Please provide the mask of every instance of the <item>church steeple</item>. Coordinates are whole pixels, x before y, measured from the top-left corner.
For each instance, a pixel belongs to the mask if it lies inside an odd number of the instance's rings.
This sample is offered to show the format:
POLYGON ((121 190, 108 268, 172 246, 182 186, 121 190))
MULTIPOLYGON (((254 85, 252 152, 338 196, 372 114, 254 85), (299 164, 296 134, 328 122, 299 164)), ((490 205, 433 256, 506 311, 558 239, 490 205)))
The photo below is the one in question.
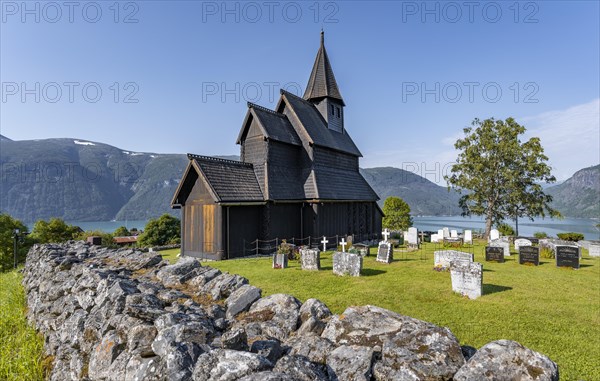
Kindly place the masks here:
POLYGON ((324 44, 324 32, 321 30, 321 42, 305 92, 304 99, 314 104, 325 120, 329 129, 337 132, 344 133, 343 109, 345 105, 338 87, 324 44))
POLYGON ((340 101, 343 106, 344 103, 336 81, 324 44, 324 31, 321 31, 321 42, 307 86, 304 96, 304 99, 311 101, 318 101, 322 98, 328 97, 340 101))

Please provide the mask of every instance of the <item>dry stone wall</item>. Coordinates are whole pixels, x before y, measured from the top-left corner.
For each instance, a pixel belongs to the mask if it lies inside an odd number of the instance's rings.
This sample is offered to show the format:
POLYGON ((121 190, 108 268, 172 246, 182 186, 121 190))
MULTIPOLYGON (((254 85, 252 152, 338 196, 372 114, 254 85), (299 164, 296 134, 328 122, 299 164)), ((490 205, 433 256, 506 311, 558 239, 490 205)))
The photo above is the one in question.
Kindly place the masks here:
POLYGON ((326 305, 314 298, 302 303, 291 295, 277 294, 261 298, 261 290, 249 284, 247 279, 206 266, 186 257, 171 266, 158 255, 129 249, 112 250, 88 245, 83 242, 70 242, 62 245, 36 245, 30 250, 23 273, 28 305, 28 320, 45 336, 45 352, 54 358, 50 380, 195 380, 289 381, 294 380, 488 380, 496 379, 558 380, 558 367, 550 359, 515 342, 503 340, 489 343, 478 351, 471 347, 461 347, 458 340, 448 329, 374 306, 349 307, 342 315, 333 315, 326 305))

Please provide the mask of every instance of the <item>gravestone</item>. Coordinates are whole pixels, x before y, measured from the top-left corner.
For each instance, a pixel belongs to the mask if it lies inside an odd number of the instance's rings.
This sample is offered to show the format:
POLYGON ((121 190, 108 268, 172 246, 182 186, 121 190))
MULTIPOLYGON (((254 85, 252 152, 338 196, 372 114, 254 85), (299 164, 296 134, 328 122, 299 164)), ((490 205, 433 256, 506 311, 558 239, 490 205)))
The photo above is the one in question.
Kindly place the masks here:
POLYGON ((488 261, 496 261, 500 263, 504 263, 504 250, 502 247, 498 246, 487 246, 485 249, 485 260, 488 261))
POLYGON ((503 252, 505 257, 511 256, 510 255, 510 245, 508 241, 506 240, 500 239, 496 239, 498 240, 491 241, 488 246, 495 247, 499 247, 503 248, 503 252))
POLYGON ((522 246, 532 246, 532 242, 530 240, 523 238, 519 238, 514 240, 514 247, 516 251, 519 251, 519 248, 522 246))
POLYGON ((363 257, 368 256, 369 252, 369 246, 365 244, 359 243, 358 243, 354 245, 354 248, 359 251, 360 255, 363 257))
POLYGON ((275 254, 274 253, 273 258, 272 268, 277 269, 283 269, 288 267, 288 258, 287 254, 275 254))
POLYGON ((468 253, 454 250, 444 250, 440 251, 434 251, 434 268, 436 267, 444 269, 449 269, 452 262, 461 263, 469 263, 474 261, 474 257, 472 253, 468 253))
POLYGON ((539 247, 529 246, 519 246, 519 263, 524 264, 529 263, 538 266, 539 264, 539 247))
POLYGON ((555 248, 555 253, 556 263, 557 267, 570 267, 575 269, 579 269, 580 249, 576 246, 557 245, 555 248))
POLYGON ((481 263, 473 262, 466 263, 462 262, 453 262, 450 268, 452 288, 453 292, 469 297, 469 299, 477 299, 482 295, 483 289, 483 269, 481 263))
POLYGON ((451 230, 450 235, 451 238, 458 238, 458 234, 457 230, 451 230))
POLYGON ((443 238, 449 238, 450 236, 449 228, 445 227, 442 230, 443 238))
POLYGON ((472 235, 472 231, 470 230, 465 230, 464 233, 464 243, 467 244, 472 244, 473 242, 472 235))
POLYGON ((439 240, 443 240, 444 236, 444 232, 443 229, 439 229, 441 230, 438 230, 437 235, 438 233, 439 240))
POLYGON ((411 226, 408 230, 408 235, 407 239, 408 241, 406 242, 407 246, 418 246, 419 241, 418 240, 418 231, 416 228, 412 227, 411 226))
POLYGON ((600 244, 592 244, 594 243, 590 244, 588 249, 589 253, 589 256, 594 257, 600 257, 600 244))
POLYGON ((346 275, 355 276, 359 276, 362 269, 363 261, 363 257, 359 254, 347 253, 335 251, 333 255, 333 273, 341 276, 346 275))
POLYGON ((431 243, 435 243, 439 242, 440 238, 440 235, 438 234, 432 234, 430 239, 431 243))
POLYGON ((383 241, 379 243, 376 261, 381 262, 388 263, 388 264, 392 262, 393 260, 393 253, 390 244, 383 241))
POLYGON ((301 259, 301 266, 302 270, 320 270, 320 251, 317 249, 300 249, 301 259))
POLYGON ((493 241, 498 239, 500 238, 500 234, 498 230, 496 229, 492 229, 490 232, 489 241, 493 241))

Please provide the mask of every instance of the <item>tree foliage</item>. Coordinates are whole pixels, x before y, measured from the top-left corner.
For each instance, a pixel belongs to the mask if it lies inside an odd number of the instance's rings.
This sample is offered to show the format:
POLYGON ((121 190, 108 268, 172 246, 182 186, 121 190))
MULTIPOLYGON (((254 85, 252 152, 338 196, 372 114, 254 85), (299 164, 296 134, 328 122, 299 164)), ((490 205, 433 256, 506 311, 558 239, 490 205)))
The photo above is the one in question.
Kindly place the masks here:
POLYGON ((151 219, 146 225, 143 233, 139 236, 137 241, 139 246, 158 246, 170 244, 176 244, 180 243, 180 220, 168 214, 164 214, 157 219, 151 219))
POLYGON ((28 228, 20 221, 11 217, 10 215, 2 213, 0 216, 0 272, 3 272, 13 268, 14 264, 14 230, 19 228, 20 234, 20 239, 18 244, 17 257, 18 263, 22 263, 32 243, 31 239, 27 235, 28 228))
POLYGON ((472 127, 468 127, 463 130, 465 135, 462 139, 458 139, 454 147, 460 151, 456 162, 452 167, 450 176, 444 176, 450 186, 461 194, 459 205, 463 211, 463 215, 485 215, 486 223, 485 237, 488 237, 492 226, 498 225, 507 219, 513 219, 517 221, 519 217, 527 217, 531 219, 536 216, 559 216, 558 212, 551 208, 552 197, 543 192, 540 182, 552 183, 556 180, 551 174, 551 168, 545 163, 548 159, 544 154, 539 138, 534 137, 523 143, 519 138, 527 130, 511 117, 503 121, 491 118, 482 121, 476 118, 472 123, 472 127))
POLYGON ((385 216, 382 221, 383 227, 392 230, 406 230, 414 224, 412 218, 410 215, 410 207, 405 201, 398 197, 390 196, 384 201, 383 212, 385 216))
POLYGON ((76 239, 81 230, 79 227, 67 224, 66 222, 59 218, 52 218, 48 221, 42 220, 38 220, 34 225, 31 235, 34 240, 39 243, 58 243, 76 239))
POLYGON ((121 237, 130 236, 132 235, 128 229, 124 226, 121 226, 115 230, 112 235, 115 237, 121 237))

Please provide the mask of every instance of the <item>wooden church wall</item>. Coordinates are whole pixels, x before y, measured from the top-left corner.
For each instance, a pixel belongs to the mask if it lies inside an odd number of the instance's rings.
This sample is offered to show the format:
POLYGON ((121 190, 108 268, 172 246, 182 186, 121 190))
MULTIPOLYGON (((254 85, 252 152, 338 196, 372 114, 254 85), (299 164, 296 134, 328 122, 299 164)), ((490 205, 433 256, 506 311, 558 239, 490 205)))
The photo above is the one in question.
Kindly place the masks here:
POLYGON ((215 253, 223 249, 222 240, 222 209, 220 205, 216 204, 202 181, 198 178, 185 204, 182 209, 183 228, 182 235, 182 251, 187 255, 200 256, 205 253, 215 253))
POLYGON ((328 149, 317 146, 313 148, 314 161, 316 165, 329 167, 334 168, 340 170, 351 170, 358 171, 359 166, 358 162, 358 158, 354 156, 345 154, 328 149))
MULTIPOLYGON (((240 257, 246 255, 245 251, 251 247, 250 243, 255 240, 260 236, 261 220, 261 212, 262 206, 223 206, 223 228, 225 239, 224 246, 226 249, 229 244, 228 257, 233 258, 240 257), (226 237, 227 231, 227 208, 229 208, 229 238, 226 237)), ((227 248, 225 254, 227 257, 227 248)))

